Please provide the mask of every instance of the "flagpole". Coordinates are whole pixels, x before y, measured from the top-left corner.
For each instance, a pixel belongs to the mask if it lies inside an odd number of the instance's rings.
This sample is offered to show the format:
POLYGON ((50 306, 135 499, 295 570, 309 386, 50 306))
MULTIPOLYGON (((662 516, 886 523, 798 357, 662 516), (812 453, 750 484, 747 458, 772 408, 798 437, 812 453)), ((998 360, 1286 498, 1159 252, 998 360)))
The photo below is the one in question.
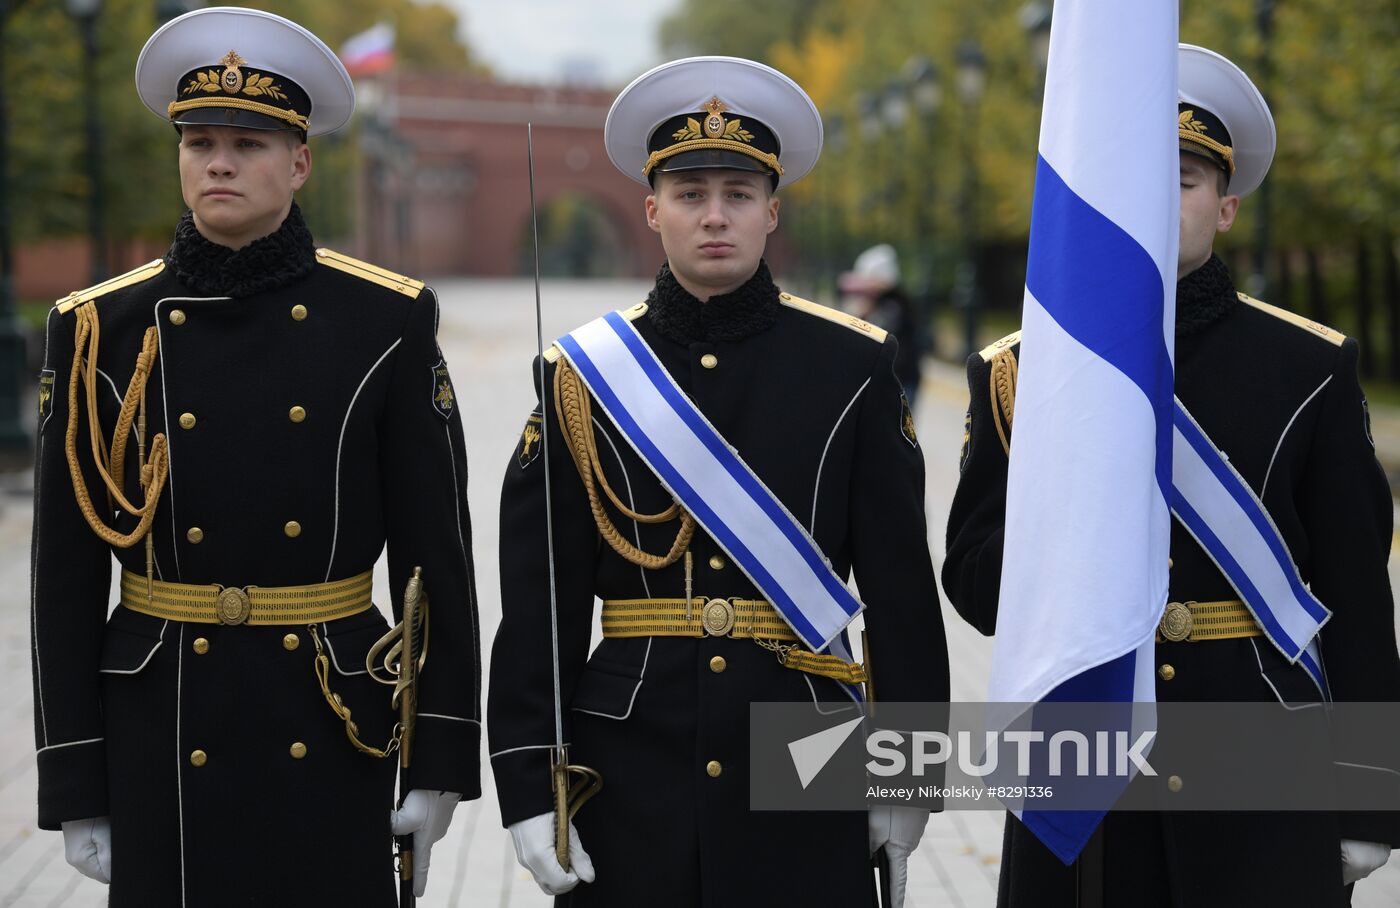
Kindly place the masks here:
POLYGON ((1105 863, 1104 859, 1105 843, 1104 823, 1101 821, 1075 863, 1077 908, 1105 908, 1105 863))

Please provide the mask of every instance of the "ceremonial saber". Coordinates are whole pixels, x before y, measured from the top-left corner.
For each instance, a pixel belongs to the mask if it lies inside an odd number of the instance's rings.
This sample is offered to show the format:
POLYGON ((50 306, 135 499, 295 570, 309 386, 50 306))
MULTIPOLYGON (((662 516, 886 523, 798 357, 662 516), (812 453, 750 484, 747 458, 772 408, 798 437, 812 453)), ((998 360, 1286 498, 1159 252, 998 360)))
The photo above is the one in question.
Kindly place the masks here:
MULTIPOLYGON (((876 904, 882 908, 893 908, 889 862, 888 856, 883 845, 871 858, 872 882, 875 890, 876 904)), ((861 632, 862 658, 866 673, 866 701, 868 705, 867 717, 874 718, 876 698, 875 679, 867 633, 863 628, 861 632)))
MULTIPOLYGON (((407 583, 403 597, 402 634, 402 648, 399 655, 399 670, 394 697, 400 712, 401 737, 399 747, 400 761, 400 809, 407 794, 414 735, 416 731, 417 687, 421 662, 426 657, 427 603, 423 591, 422 568, 415 567, 407 583)), ((413 869, 413 833, 398 836, 400 891, 400 908, 412 908, 416 903, 413 869)))
POLYGON ((533 148, 533 123, 527 123, 527 157, 529 180, 530 210, 533 243, 535 308, 537 331, 537 361, 541 419, 541 452, 544 463, 546 524, 553 681, 553 701, 555 725, 555 741, 551 756, 551 787, 554 801, 555 827, 555 856, 562 869, 570 871, 569 832, 571 817, 602 785, 601 776, 593 769, 569 764, 567 749, 564 743, 558 624, 557 589, 554 546, 549 438, 549 408, 545 403, 546 372, 544 354, 538 226, 533 148), (570 773, 581 775, 581 782, 571 790, 570 773))

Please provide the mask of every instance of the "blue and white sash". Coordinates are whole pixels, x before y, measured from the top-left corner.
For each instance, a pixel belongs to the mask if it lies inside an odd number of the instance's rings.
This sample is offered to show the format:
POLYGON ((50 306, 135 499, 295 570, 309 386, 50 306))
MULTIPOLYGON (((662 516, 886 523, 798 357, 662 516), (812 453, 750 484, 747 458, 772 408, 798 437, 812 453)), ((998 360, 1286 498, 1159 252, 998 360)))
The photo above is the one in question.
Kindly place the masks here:
POLYGON ((745 463, 678 386, 628 320, 615 311, 582 326, 556 342, 574 369, 636 452, 670 492, 774 606, 806 646, 815 652, 831 651, 850 661, 842 632, 864 606, 836 574, 813 538, 745 463))
POLYGON ((1178 399, 1174 401, 1171 506, 1175 515, 1231 583, 1265 635, 1290 662, 1305 669, 1325 699, 1331 699, 1321 665, 1316 635, 1332 615, 1304 584, 1279 531, 1256 494, 1213 443, 1178 399))

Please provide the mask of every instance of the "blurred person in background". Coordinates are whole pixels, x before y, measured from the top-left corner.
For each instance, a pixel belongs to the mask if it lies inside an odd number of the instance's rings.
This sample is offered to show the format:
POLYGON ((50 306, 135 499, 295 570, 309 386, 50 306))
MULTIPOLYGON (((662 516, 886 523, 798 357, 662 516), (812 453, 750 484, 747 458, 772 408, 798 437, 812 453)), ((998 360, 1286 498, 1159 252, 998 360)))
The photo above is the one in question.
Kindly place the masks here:
POLYGON ((857 257, 851 270, 841 274, 837 280, 842 299, 842 309, 894 336, 899 345, 894 362, 894 371, 911 408, 915 407, 920 381, 922 350, 922 327, 918 323, 915 305, 902 286, 898 257, 895 248, 888 244, 880 244, 866 250, 857 257))

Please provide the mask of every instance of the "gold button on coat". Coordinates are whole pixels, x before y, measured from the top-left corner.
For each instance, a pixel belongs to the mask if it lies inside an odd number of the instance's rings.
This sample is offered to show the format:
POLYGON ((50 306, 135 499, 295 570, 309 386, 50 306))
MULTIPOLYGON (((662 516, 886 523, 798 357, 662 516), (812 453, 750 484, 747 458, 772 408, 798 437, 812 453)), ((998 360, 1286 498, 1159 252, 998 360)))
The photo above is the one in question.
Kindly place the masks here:
POLYGON ((190 763, 196 767, 201 767, 205 765, 207 761, 207 755, 205 751, 196 748, 190 755, 190 763))
POLYGON ((203 637, 199 637, 193 641, 192 648, 195 653, 201 655, 206 654, 209 650, 210 645, 208 639, 203 637))
POLYGON ((180 426, 184 429, 192 429, 196 423, 196 418, 193 413, 185 412, 180 415, 178 421, 180 426))
POLYGON ((718 363, 718 358, 713 354, 706 353, 702 356, 700 360, 702 366, 707 369, 714 369, 718 363))
POLYGON ((204 538, 204 531, 198 527, 191 527, 186 534, 187 540, 192 544, 199 544, 204 538))
POLYGON ((1162 664, 1158 670, 1158 676, 1164 681, 1170 681, 1174 679, 1176 672, 1175 668, 1170 664, 1162 664))
POLYGON ((174 309, 170 311, 168 318, 171 324, 178 326, 183 325, 186 320, 186 315, 184 311, 179 309, 174 309))
POLYGON ((307 753, 307 748, 305 744, 301 742, 295 742, 289 747, 289 752, 292 758, 297 759, 301 759, 305 757, 307 753))
POLYGON ((1182 778, 1177 775, 1171 775, 1167 780, 1167 786, 1169 790, 1174 793, 1179 792, 1182 790, 1184 784, 1182 778))
POLYGON ((306 417, 306 410, 300 406, 293 406, 289 412, 289 419, 294 423, 300 423, 304 421, 306 417))
POLYGON ((709 566, 714 570, 722 570, 726 565, 724 558, 719 555, 712 555, 709 559, 709 566))
POLYGON ((715 656, 710 659, 709 666, 712 672, 717 673, 723 672, 727 667, 727 662, 723 656, 715 656))
POLYGON ((307 318, 308 312, 307 307, 301 304, 297 304, 292 307, 291 312, 291 316, 294 320, 301 321, 307 318))
POLYGON ((722 764, 718 761, 711 760, 706 766, 706 771, 709 776, 713 778, 718 778, 721 774, 723 770, 722 764))
POLYGON ((291 651, 295 651, 299 646, 299 637, 293 633, 289 633, 284 636, 283 641, 284 650, 291 651))
POLYGON ((296 520, 286 522, 284 528, 284 532, 287 537, 291 538, 295 538, 300 535, 302 530, 301 525, 296 520))

